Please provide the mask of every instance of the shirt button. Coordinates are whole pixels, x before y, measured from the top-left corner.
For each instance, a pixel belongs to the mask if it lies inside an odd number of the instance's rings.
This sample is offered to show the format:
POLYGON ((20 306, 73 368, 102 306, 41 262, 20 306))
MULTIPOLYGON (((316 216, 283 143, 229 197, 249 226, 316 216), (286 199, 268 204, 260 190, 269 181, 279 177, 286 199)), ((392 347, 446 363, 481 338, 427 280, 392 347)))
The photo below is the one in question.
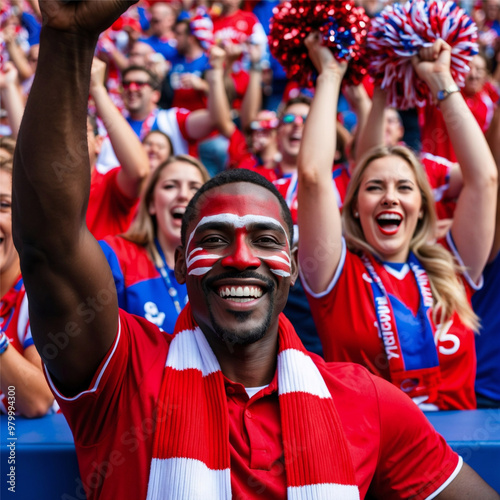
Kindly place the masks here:
POLYGON ((233 387, 229 386, 226 389, 227 394, 233 394, 235 393, 235 389, 233 387))
POLYGON ((253 417, 253 414, 248 410, 245 411, 245 416, 250 419, 254 418, 253 417))

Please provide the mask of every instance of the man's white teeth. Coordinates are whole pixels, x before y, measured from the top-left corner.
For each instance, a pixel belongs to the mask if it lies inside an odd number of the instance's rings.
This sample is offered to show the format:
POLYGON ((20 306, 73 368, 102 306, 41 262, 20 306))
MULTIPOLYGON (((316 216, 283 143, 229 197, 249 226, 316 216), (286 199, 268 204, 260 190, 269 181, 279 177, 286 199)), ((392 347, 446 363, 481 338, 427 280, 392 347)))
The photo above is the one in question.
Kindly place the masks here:
POLYGON ((261 289, 257 287, 250 286, 240 287, 242 286, 235 287, 231 287, 227 286, 220 289, 218 294, 222 297, 240 298, 250 300, 261 297, 263 293, 261 289))

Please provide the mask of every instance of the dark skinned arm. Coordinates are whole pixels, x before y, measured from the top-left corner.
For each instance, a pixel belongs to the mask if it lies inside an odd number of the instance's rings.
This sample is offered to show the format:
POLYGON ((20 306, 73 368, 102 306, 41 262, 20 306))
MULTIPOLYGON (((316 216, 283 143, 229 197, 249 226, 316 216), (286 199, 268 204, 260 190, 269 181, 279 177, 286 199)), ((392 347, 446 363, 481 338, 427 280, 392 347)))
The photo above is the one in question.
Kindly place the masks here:
POLYGON ((485 500, 500 500, 500 496, 468 465, 464 463, 459 473, 454 479, 440 494, 436 496, 436 500, 474 500, 478 499, 485 500))
POLYGON ((19 134, 14 162, 13 189, 13 228, 15 244, 20 256, 22 273, 29 298, 32 333, 37 349, 61 391, 70 396, 86 388, 115 338, 118 326, 118 305, 111 272, 97 242, 87 229, 85 219, 90 183, 90 167, 87 146, 86 114, 92 58, 99 33, 113 22, 133 2, 98 0, 62 3, 51 0, 41 0, 40 5, 44 20, 41 34, 39 63, 19 134))

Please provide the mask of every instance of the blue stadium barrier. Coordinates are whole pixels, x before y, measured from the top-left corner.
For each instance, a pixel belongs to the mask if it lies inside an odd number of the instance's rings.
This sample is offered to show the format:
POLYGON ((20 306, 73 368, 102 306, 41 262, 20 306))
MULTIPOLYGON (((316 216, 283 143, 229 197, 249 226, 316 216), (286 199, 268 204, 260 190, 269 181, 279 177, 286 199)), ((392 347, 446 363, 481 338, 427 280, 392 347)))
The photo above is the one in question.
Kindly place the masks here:
MULTIPOLYGON (((31 500, 86 500, 79 474, 72 435, 62 414, 57 414, 38 419, 30 420, 16 417, 12 436, 10 434, 6 415, 0 417, 1 446, 0 451, 0 468, 1 474, 0 499, 31 500), (8 489, 15 483, 15 494, 8 489), (14 467, 14 474, 9 476, 10 467, 14 467), (15 463, 8 464, 14 459, 15 463), (8 481, 14 479, 13 483, 8 481)), ((500 493, 500 410, 475 410, 471 411, 435 412, 426 414, 430 422, 445 438, 455 451, 459 453, 488 483, 500 493)))
POLYGON ((463 457, 464 461, 469 465, 489 484, 500 494, 500 409, 485 410, 452 411, 444 412, 427 412, 426 415, 433 426, 446 440, 453 450, 463 457))
POLYGON ((18 500, 85 500, 86 498, 80 478, 72 434, 62 413, 37 419, 25 419, 21 417, 15 417, 13 435, 9 435, 11 430, 8 425, 7 416, 2 415, 0 419, 1 447, 0 452, 0 469, 1 473, 0 498, 18 500), (10 467, 14 467, 15 493, 9 490, 11 486, 8 475, 11 471, 10 467), (12 459, 16 460, 14 464, 8 464, 12 459))

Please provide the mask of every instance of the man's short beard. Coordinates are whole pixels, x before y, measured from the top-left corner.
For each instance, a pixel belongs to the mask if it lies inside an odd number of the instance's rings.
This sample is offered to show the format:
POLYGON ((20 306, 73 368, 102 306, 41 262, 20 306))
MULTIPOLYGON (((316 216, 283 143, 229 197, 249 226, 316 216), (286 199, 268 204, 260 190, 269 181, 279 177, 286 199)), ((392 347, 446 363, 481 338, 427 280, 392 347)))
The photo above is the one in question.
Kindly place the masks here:
MULTIPOLYGON (((268 307, 267 314, 261 325, 249 331, 244 331, 244 329, 230 330, 226 328, 218 322, 214 314, 209 302, 208 307, 213 330, 222 341, 228 346, 241 345, 249 345, 263 338, 270 327, 275 303, 274 291, 276 287, 275 283, 271 280, 248 270, 247 272, 237 274, 238 278, 245 277, 255 277, 266 282, 267 286, 266 292, 269 297, 270 302, 268 307)), ((243 326, 252 313, 245 311, 232 313, 239 323, 243 326)), ((203 281, 202 285, 207 295, 209 284, 203 281)), ((231 272, 224 276, 231 275, 231 272)), ((221 279, 220 275, 217 279, 221 279)))
MULTIPOLYGON (((242 335, 242 330, 230 330, 219 324, 213 314, 210 305, 209 310, 213 329, 221 340, 228 345, 249 345, 256 342, 264 337, 270 326, 274 302, 274 298, 271 296, 271 301, 267 316, 261 325, 249 331, 245 331, 244 335, 242 335)), ((251 313, 247 312, 232 313, 239 322, 243 325, 251 313)))

